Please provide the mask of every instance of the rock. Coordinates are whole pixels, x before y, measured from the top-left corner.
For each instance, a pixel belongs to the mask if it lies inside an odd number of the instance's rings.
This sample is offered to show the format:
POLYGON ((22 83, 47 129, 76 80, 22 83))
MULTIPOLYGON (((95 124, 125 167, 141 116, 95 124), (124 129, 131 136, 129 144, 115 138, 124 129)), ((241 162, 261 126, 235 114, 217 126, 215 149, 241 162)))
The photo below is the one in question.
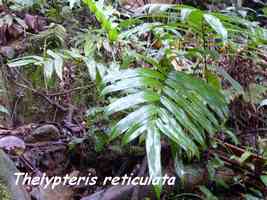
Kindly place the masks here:
POLYGON ((60 137, 60 133, 58 128, 56 126, 49 124, 48 125, 44 125, 39 127, 34 130, 33 130, 32 134, 26 137, 25 140, 26 142, 30 142, 33 143, 38 142, 51 141, 56 140, 60 137))
POLYGON ((3 187, 6 188, 10 195, 12 200, 31 200, 29 195, 25 190, 23 186, 19 183, 17 186, 16 181, 16 177, 14 174, 19 172, 16 167, 12 160, 5 154, 3 150, 0 150, 0 181, 3 187))
POLYGON ((15 155, 21 155, 25 150, 26 146, 24 142, 24 141, 17 137, 13 136, 7 136, 0 139, 0 148, 5 150, 15 155))
POLYGON ((15 49, 12 47, 8 46, 4 46, 0 48, 0 53, 5 57, 9 59, 10 59, 14 58, 16 53, 15 54, 15 49))

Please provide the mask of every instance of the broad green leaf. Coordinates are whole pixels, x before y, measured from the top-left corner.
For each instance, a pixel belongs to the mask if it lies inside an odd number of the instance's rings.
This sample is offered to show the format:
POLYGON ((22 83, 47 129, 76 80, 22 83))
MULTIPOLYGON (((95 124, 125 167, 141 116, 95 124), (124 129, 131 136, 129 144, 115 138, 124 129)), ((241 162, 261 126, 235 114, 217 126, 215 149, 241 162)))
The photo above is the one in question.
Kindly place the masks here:
POLYGON ((44 64, 44 74, 46 79, 51 79, 54 69, 54 63, 52 59, 47 60, 44 64))
POLYGON ((210 110, 207 106, 207 103, 204 101, 203 100, 198 93, 192 92, 186 96, 190 97, 189 96, 191 97, 191 100, 192 106, 196 107, 196 109, 197 109, 199 113, 205 113, 203 114, 207 117, 206 118, 210 120, 215 127, 219 127, 219 123, 217 118, 215 117, 214 113, 211 112, 211 108, 210 110))
POLYGON ((192 76, 181 72, 176 72, 178 73, 170 73, 169 78, 170 79, 174 80, 176 85, 180 85, 184 87, 185 89, 192 90, 196 92, 207 101, 208 104, 214 105, 218 105, 225 106, 227 105, 226 101, 224 97, 221 92, 213 88, 204 82, 204 81, 192 76))
POLYGON ((208 84, 215 88, 215 89, 219 90, 223 89, 221 87, 221 82, 218 76, 210 70, 206 69, 205 68, 204 74, 208 84))
POLYGON ((161 84, 159 80, 147 77, 134 77, 136 78, 131 78, 122 80, 117 82, 112 85, 106 87, 102 92, 103 95, 110 93, 115 92, 132 88, 150 87, 159 87, 161 84))
POLYGON ((260 198, 255 196, 251 194, 247 194, 244 196, 245 200, 263 200, 263 198, 260 198))
POLYGON ((170 90, 172 89, 166 87, 163 92, 167 95, 177 103, 177 107, 178 106, 184 109, 188 115, 194 119, 194 120, 200 124, 197 125, 199 125, 206 129, 210 134, 214 133, 214 128, 211 123, 205 116, 203 113, 198 113, 200 112, 196 110, 196 107, 192 107, 188 101, 180 96, 174 90, 170 90))
MULTIPOLYGON (((149 172, 150 176, 152 179, 157 178, 162 178, 161 159, 161 147, 160 134, 154 123, 156 122, 152 121, 149 125, 148 130, 147 128, 146 144, 147 162, 148 160, 149 172)), ((161 184, 161 181, 160 184, 153 186, 157 188, 155 188, 156 194, 158 199, 160 199, 161 184)))
POLYGON ((212 193, 209 189, 204 186, 200 186, 199 188, 201 192, 205 195, 205 200, 218 200, 218 198, 212 194, 212 193))
POLYGON ((222 131, 228 135, 235 145, 238 145, 239 143, 238 139, 235 133, 234 133, 230 130, 225 129, 227 130, 222 129, 222 131))
POLYGON ((203 11, 202 11, 198 9, 193 9, 193 11, 191 11, 190 15, 187 16, 186 21, 193 30, 197 32, 200 31, 201 31, 203 24, 203 11))
POLYGON ((147 125, 146 127, 147 120, 145 121, 140 125, 137 125, 133 126, 127 131, 122 139, 122 143, 124 144, 128 144, 129 143, 138 137, 142 134, 147 130, 147 125))
POLYGON ((161 73, 158 72, 154 70, 143 68, 139 69, 135 69, 137 70, 130 69, 118 71, 112 72, 108 74, 108 75, 104 77, 103 82, 105 83, 118 81, 118 80, 131 78, 138 77, 148 77, 157 79, 161 80, 165 80, 165 76, 161 73))
POLYGON ((185 21, 187 18, 192 12, 193 10, 194 12, 194 9, 188 8, 185 8, 181 9, 181 21, 185 21))
POLYGON ((15 4, 16 3, 22 6, 26 7, 30 7, 34 5, 34 3, 37 3, 37 0, 15 0, 15 4))
POLYGON ((245 151, 238 160, 241 164, 244 164, 251 156, 252 155, 251 152, 247 151, 245 151))
MULTIPOLYGON (((199 154, 198 148, 195 144, 192 139, 184 130, 180 124, 178 124, 176 120, 172 117, 170 113, 163 109, 160 109, 159 114, 160 120, 162 120, 158 122, 163 122, 165 129, 166 127, 165 131, 162 131, 163 133, 164 134, 172 139, 175 138, 174 143, 175 141, 178 145, 185 144, 185 146, 192 154, 197 156, 198 158, 199 154)), ((191 137, 195 137, 195 134, 197 135, 199 133, 194 133, 194 135, 191 137)))
POLYGON ((189 137, 187 137, 182 128, 177 124, 176 124, 177 126, 172 125, 169 123, 165 123, 160 119, 159 118, 156 122, 157 126, 158 129, 165 135, 179 146, 179 148, 184 150, 184 151, 187 155, 192 154, 198 157, 199 156, 199 152, 196 145, 191 141, 189 137))
POLYGON ((221 21, 216 17, 210 14, 204 14, 204 18, 206 21, 214 30, 216 32, 220 35, 221 35, 222 38, 224 42, 226 42, 228 38, 228 33, 221 21))
POLYGON ((62 81, 63 79, 63 58, 59 55, 50 50, 49 51, 48 49, 47 54, 54 58, 54 68, 57 75, 62 81))
POLYGON ((112 83, 119 80, 124 79, 133 78, 138 76, 138 72, 137 70, 127 69, 128 70, 114 71, 113 71, 107 74, 103 79, 103 83, 108 83, 108 82, 112 83))
POLYGON ((94 12, 94 14, 104 30, 108 33, 108 37, 111 42, 115 42, 117 39, 119 34, 116 26, 115 23, 114 24, 109 16, 110 14, 106 8, 106 7, 108 7, 103 5, 103 1, 99 1, 97 2, 94 0, 83 0, 83 1, 88 7, 93 14, 94 12))
POLYGON ((96 80, 96 76, 97 72, 95 60, 94 62, 93 58, 89 57, 87 58, 84 59, 84 60, 88 70, 90 77, 92 80, 96 80))
POLYGON ((147 105, 142 107, 126 116, 126 117, 120 120, 113 129, 111 138, 114 139, 118 136, 125 132, 125 131, 133 126, 133 125, 140 124, 144 121, 148 119, 150 119, 157 113, 157 109, 155 106, 151 105, 147 105))
POLYGON ((177 72, 176 74, 170 72, 169 79, 166 80, 166 83, 175 89, 177 87, 183 87, 185 91, 186 90, 191 90, 197 93, 204 99, 207 103, 218 115, 221 119, 223 119, 227 116, 228 110, 228 108, 226 100, 222 93, 213 88, 207 84, 203 81, 186 74, 177 72))
POLYGON ((117 30, 118 29, 114 28, 109 31, 108 32, 108 37, 110 41, 116 41, 119 35, 117 30))
POLYGON ((132 107, 138 104, 147 102, 152 103, 159 100, 160 96, 155 93, 151 92, 140 92, 140 93, 129 95, 125 97, 119 99, 111 104, 107 107, 106 112, 108 114, 112 114, 116 112, 124 110, 132 107))
MULTIPOLYGON (((180 93, 180 92, 183 93, 183 98, 180 98, 180 100, 184 102, 186 104, 190 104, 190 106, 192 110, 192 112, 194 112, 204 116, 216 126, 218 126, 218 123, 216 119, 212 113, 207 108, 207 102, 202 98, 200 94, 192 90, 188 90, 182 87, 182 85, 175 85, 173 81, 169 81, 172 86, 175 86, 177 92, 180 93), (187 101, 190 100, 190 102, 187 101)), ((168 91, 170 89, 169 87, 168 91)), ((204 82, 203 83, 204 85, 204 82)))
POLYGON ((0 112, 7 114, 9 114, 9 112, 4 106, 0 105, 0 112))
MULTIPOLYGON (((205 146, 205 142, 203 137, 201 134, 202 130, 201 129, 196 127, 191 121, 188 117, 186 113, 182 109, 178 107, 169 99, 165 97, 161 97, 161 102, 165 107, 167 109, 174 115, 176 119, 179 123, 181 127, 186 128, 186 130, 190 131, 190 132, 192 135, 192 137, 195 137, 196 141, 200 144, 204 146, 205 146)), ((181 132, 180 128, 179 131, 177 130, 178 133, 182 133, 181 132)))
POLYGON ((27 65, 36 63, 37 61, 33 59, 23 59, 22 57, 22 60, 19 60, 8 64, 9 67, 15 67, 26 66, 27 65))
POLYGON ((97 72, 99 73, 101 79, 102 81, 102 79, 106 73, 107 70, 105 65, 101 63, 96 63, 97 72))
POLYGON ((15 62, 17 61, 31 59, 39 61, 44 61, 44 58, 39 56, 24 56, 26 57, 22 57, 11 60, 15 62))
MULTIPOLYGON (((105 76, 103 82, 107 85, 102 91, 103 95, 115 92, 124 96, 116 100, 109 105, 106 110, 107 115, 122 111, 132 111, 119 121, 113 129, 111 135, 111 140, 123 134, 123 145, 147 133, 145 141, 152 140, 152 132, 159 135, 164 135, 176 150, 176 152, 184 152, 189 159, 194 156, 199 158, 201 149, 207 147, 205 142, 207 137, 213 135, 220 126, 220 120, 225 120, 228 113, 228 108, 226 99, 218 87, 213 87, 204 81, 182 72, 173 71, 167 74, 151 69, 127 69, 129 70, 114 71, 105 76), (150 137, 147 136, 150 132, 150 137)), ((149 167, 153 176, 155 170, 152 162, 149 162, 149 167)), ((160 186, 155 188, 159 197, 160 186)), ((147 151, 148 156, 154 152, 154 151, 147 151)))
POLYGON ((263 175, 261 176, 260 177, 261 181, 263 182, 266 187, 267 187, 267 175, 263 175))

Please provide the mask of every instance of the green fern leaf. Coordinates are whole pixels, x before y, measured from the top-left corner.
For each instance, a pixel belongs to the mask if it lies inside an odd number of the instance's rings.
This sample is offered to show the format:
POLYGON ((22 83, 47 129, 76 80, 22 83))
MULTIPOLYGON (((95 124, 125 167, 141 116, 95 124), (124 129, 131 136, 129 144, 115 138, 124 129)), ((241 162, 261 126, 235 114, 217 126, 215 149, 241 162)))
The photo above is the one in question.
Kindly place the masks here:
POLYGON ((97 3, 93 0, 84 0, 84 2, 88 7, 93 14, 94 12, 94 14, 99 22, 100 22, 102 27, 108 34, 109 40, 112 42, 116 41, 118 37, 118 31, 117 29, 106 15, 105 16, 104 8, 100 8, 97 3))
MULTIPOLYGON (((209 85, 205 82, 190 75, 180 72, 174 71, 166 74, 150 69, 145 69, 131 69, 113 72, 105 76, 103 81, 107 86, 103 89, 102 94, 115 94, 121 93, 122 97, 110 104, 106 109, 106 113, 109 115, 122 111, 127 112, 126 116, 119 121, 112 130, 111 140, 123 135, 122 142, 126 144, 144 134, 146 135, 146 145, 150 176, 155 177, 161 176, 160 145, 160 138, 165 137, 176 144, 178 150, 184 152, 189 158, 200 156, 200 151, 206 147, 206 140, 208 136, 212 136, 220 126, 220 122, 225 120, 228 113, 228 109, 226 100, 219 90, 209 85)), ((161 184, 154 188, 160 193, 161 184)))

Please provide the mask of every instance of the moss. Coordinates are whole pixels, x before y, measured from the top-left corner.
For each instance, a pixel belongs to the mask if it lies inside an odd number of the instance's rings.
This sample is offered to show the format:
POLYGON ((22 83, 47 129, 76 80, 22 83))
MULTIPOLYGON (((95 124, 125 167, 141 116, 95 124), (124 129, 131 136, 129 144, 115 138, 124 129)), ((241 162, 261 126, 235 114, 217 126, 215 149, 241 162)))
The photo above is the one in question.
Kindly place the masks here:
POLYGON ((4 185, 0 182, 0 199, 3 200, 12 200, 11 197, 11 195, 6 186, 4 185))

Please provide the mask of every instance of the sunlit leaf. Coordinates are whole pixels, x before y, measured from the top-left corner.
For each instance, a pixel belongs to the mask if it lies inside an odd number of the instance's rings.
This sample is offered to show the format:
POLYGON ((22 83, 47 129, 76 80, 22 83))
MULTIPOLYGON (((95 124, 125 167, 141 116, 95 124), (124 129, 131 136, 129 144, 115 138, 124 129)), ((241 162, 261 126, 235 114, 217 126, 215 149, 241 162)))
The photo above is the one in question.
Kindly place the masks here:
POLYGON ((243 164, 250 158, 252 154, 250 153, 252 152, 246 151, 245 151, 238 160, 239 160, 240 163, 243 164))
POLYGON ((187 18, 191 13, 194 9, 188 8, 185 8, 181 9, 181 21, 185 21, 187 18))
POLYGON ((267 176, 265 175, 261 175, 263 176, 260 176, 261 181, 263 182, 266 187, 267 187, 267 176))
POLYGON ((63 58, 59 55, 50 50, 48 50, 47 53, 48 54, 54 58, 54 69, 58 77, 62 80, 63 80, 63 58))
POLYGON ((219 90, 221 89, 221 82, 219 78, 216 74, 211 71, 207 69, 204 72, 205 77, 207 81, 210 85, 216 89, 220 89, 219 90))
POLYGON ((46 79, 51 79, 52 76, 54 71, 54 63, 52 59, 47 60, 44 64, 44 74, 46 79))
POLYGON ((86 64, 89 74, 91 79, 94 80, 96 79, 97 69, 96 70, 96 65, 95 61, 91 58, 85 58, 84 60, 86 64))
POLYGON ((212 193, 209 189, 204 186, 200 186, 199 188, 201 192, 205 195, 205 200, 218 200, 218 198, 212 194, 212 193))
POLYGON ((9 114, 9 110, 8 112, 7 108, 3 107, 5 106, 0 105, 0 112, 7 114, 9 114))
POLYGON ((133 94, 119 99, 108 106, 106 112, 109 114, 127 109, 134 106, 138 104, 147 102, 151 103, 155 101, 158 101, 160 97, 155 93, 149 92, 142 92, 134 94, 133 94))
MULTIPOLYGON (((160 137, 160 133, 153 123, 156 123, 152 121, 148 128, 147 132, 146 141, 146 147, 147 157, 149 169, 149 173, 151 178, 153 179, 162 177, 161 160, 161 148, 160 137)), ((159 196, 160 198, 161 183, 158 185, 154 185, 155 189, 158 199, 160 199, 159 196)))
POLYGON ((222 38, 224 42, 226 42, 228 38, 228 33, 224 26, 218 18, 210 14, 204 14, 204 18, 206 21, 214 30, 215 31, 220 35, 221 35, 222 38))
POLYGON ((25 66, 31 64, 33 64, 37 61, 33 59, 21 59, 23 60, 19 60, 8 64, 9 67, 16 67, 25 66))
MULTIPOLYGON (((120 112, 125 116, 114 126, 111 135, 111 140, 123 134, 123 145, 128 143, 147 134, 146 140, 147 154, 149 160, 150 175, 159 174, 160 161, 154 156, 159 155, 160 143, 160 137, 163 136, 168 139, 179 152, 184 152, 188 158, 196 157, 200 158, 200 149, 206 149, 206 138, 215 134, 216 130, 220 128, 220 120, 225 120, 228 113, 227 101, 220 91, 220 87, 213 87, 204 81, 182 72, 173 71, 166 74, 152 69, 147 68, 145 69, 132 69, 110 72, 102 79, 106 86, 102 91, 103 95, 112 95, 115 93, 122 96, 110 104, 105 110, 108 115, 120 112), (154 166, 156 162, 158 166, 154 166), (154 145, 152 150, 152 144, 154 145)), ((159 186, 154 189, 159 193, 161 187, 159 186)))

